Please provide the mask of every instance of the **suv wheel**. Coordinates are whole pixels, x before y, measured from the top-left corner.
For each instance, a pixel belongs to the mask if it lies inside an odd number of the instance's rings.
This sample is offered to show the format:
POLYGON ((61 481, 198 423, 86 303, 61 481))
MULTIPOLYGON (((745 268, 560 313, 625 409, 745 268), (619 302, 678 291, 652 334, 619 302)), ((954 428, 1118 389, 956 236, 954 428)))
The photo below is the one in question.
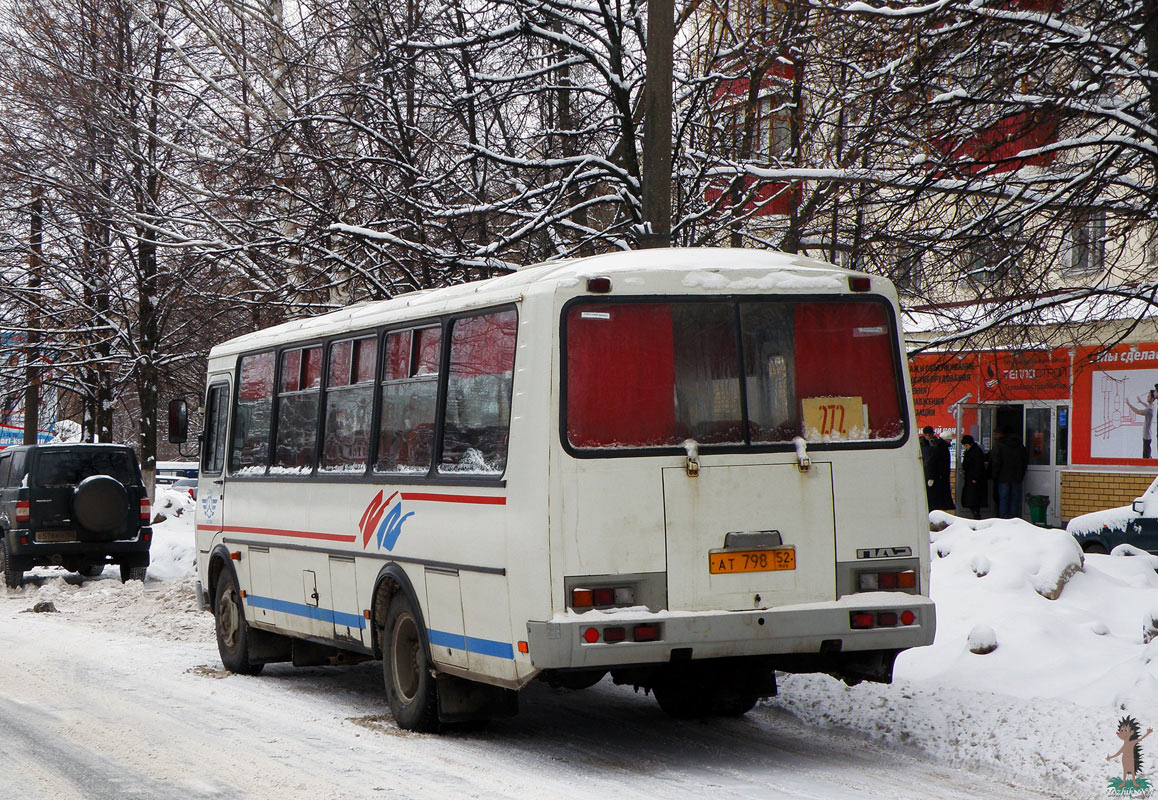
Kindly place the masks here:
POLYGON ((78 570, 79 573, 88 578, 96 578, 102 575, 106 566, 104 562, 96 562, 87 565, 78 570))
POLYGON ((23 565, 18 562, 18 560, 10 555, 6 541, 0 538, 0 561, 3 567, 5 585, 9 588, 20 588, 23 584, 23 565))
POLYGON ((93 475, 81 481, 75 488, 72 502, 74 518, 86 529, 98 533, 110 533, 120 531, 124 526, 127 516, 128 497, 124 486, 115 478, 105 475, 93 475))

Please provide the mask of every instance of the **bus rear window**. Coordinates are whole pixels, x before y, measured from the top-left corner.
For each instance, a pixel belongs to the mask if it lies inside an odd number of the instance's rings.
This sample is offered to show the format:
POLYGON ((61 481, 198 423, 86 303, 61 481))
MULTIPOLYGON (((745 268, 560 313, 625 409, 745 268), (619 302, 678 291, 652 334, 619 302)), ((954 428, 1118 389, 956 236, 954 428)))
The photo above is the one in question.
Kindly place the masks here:
POLYGON ((571 447, 582 449, 679 447, 690 439, 701 445, 754 446, 785 443, 800 435, 812 442, 846 442, 899 439, 904 432, 895 332, 887 306, 881 302, 836 300, 772 300, 727 302, 577 303, 566 312, 566 436, 571 447))

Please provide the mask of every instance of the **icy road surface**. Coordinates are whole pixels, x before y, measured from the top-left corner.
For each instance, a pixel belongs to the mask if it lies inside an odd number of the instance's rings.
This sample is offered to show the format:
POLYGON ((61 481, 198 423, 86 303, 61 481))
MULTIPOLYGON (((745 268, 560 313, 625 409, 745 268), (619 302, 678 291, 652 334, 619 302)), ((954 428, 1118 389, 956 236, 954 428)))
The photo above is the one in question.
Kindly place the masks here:
POLYGON ((883 746, 857 735, 809 727, 774 704, 762 705, 743 718, 680 723, 665 716, 651 698, 606 682, 583 692, 556 691, 537 684, 524 693, 519 717, 440 736, 403 733, 392 723, 383 699, 379 661, 345 668, 297 668, 276 664, 255 678, 225 674, 218 661, 209 614, 194 610, 191 580, 121 585, 110 568, 103 579, 85 582, 45 569, 31 587, 0 595, 0 797, 47 798, 439 798, 755 798, 1025 798, 1025 786, 1008 776, 940 765, 918 751, 883 746), (59 613, 27 613, 39 600, 53 600, 59 613))

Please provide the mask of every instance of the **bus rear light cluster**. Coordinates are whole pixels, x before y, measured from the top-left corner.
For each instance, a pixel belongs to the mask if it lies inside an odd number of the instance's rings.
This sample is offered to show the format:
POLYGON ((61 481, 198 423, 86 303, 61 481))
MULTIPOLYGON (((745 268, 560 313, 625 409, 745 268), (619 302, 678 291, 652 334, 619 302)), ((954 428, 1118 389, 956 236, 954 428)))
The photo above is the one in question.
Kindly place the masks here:
POLYGON ((903 571, 871 572, 860 572, 857 577, 858 591, 898 590, 915 589, 916 585, 916 573, 913 569, 903 571))
POLYGON ((18 501, 16 505, 15 521, 18 523, 26 523, 30 521, 30 501, 18 501))
POLYGON ((854 629, 891 628, 899 625, 908 626, 916 623, 916 614, 910 610, 905 610, 899 613, 892 611, 855 611, 850 613, 850 627, 854 629))
POLYGON ((588 609, 593 608, 633 606, 635 600, 633 587, 628 586, 620 587, 576 588, 572 589, 571 604, 572 609, 588 609))
POLYGON ((582 634, 584 641, 591 645, 601 642, 610 644, 628 641, 641 642, 650 642, 659 640, 661 636, 661 628, 659 624, 639 624, 630 627, 622 626, 609 626, 601 628, 591 627, 585 629, 582 634))

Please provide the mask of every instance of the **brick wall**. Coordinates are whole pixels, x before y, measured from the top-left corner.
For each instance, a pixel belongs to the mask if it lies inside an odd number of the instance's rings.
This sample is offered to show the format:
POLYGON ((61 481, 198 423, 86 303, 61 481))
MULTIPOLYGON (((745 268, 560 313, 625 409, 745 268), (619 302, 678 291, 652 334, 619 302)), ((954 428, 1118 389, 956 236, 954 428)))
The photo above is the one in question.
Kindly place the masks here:
POLYGON ((1061 473, 1060 517, 1063 523, 1081 514, 1129 504, 1146 490, 1154 478, 1154 474, 1140 473, 1067 471, 1061 473))

